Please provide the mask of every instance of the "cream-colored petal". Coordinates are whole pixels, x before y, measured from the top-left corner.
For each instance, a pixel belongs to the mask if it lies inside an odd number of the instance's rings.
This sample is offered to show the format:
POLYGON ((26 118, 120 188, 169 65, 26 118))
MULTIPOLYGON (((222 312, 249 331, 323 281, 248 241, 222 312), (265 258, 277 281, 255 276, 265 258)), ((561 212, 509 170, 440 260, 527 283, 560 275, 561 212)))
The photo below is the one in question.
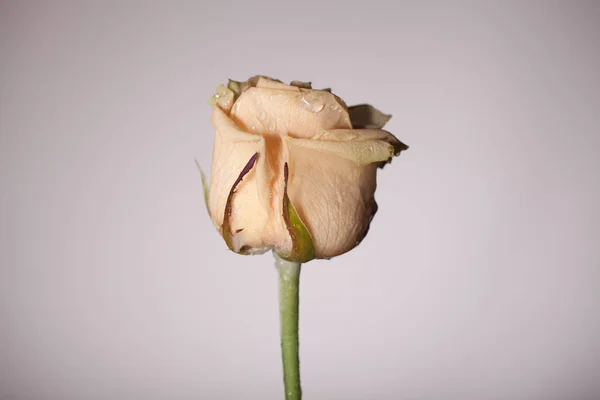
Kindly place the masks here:
POLYGON ((308 91, 286 85, 290 89, 284 90, 262 87, 249 88, 242 93, 232 108, 231 117, 238 125, 248 131, 268 135, 287 135, 300 138, 311 138, 322 129, 351 128, 350 118, 344 106, 340 104, 333 94, 323 91, 308 91))
MULTIPOLYGON (((289 86, 280 81, 266 76, 256 75, 243 82, 230 79, 228 81, 227 87, 233 94, 233 101, 231 105, 236 101, 243 92, 252 87, 268 87, 276 89, 285 89, 289 86)), ((213 100, 212 98, 209 104, 214 105, 216 102, 213 95, 213 100)), ((229 112, 231 107, 229 107, 224 111, 229 112)))
POLYGON ((292 246, 292 239, 288 232, 284 217, 283 201, 285 184, 284 179, 284 164, 289 160, 289 150, 287 144, 283 142, 282 138, 277 135, 265 135, 264 138, 266 151, 265 160, 267 173, 265 183, 267 197, 266 201, 269 211, 269 220, 264 229, 262 241, 270 245, 277 250, 288 252, 292 246))
POLYGON ((231 90, 234 94, 235 101, 243 92, 252 87, 263 87, 277 89, 287 90, 291 90, 294 88, 289 88, 287 85, 280 81, 266 76, 257 75, 250 78, 246 81, 236 81, 229 78, 227 88, 231 90))
POLYGON ((337 129, 333 130, 322 130, 312 139, 304 139, 288 138, 287 140, 294 143, 295 146, 313 149, 324 154, 323 156, 334 155, 354 162, 360 165, 390 161, 394 155, 398 154, 402 149, 401 144, 391 133, 382 130, 360 129, 337 129))
POLYGON ((376 164, 360 165, 348 159, 332 154, 325 156, 319 150, 297 145, 297 141, 290 141, 290 176, 288 186, 288 194, 300 217, 311 234, 317 258, 330 258, 344 253, 354 248, 363 237, 367 230, 376 207, 374 200, 374 193, 376 186, 376 164))
POLYGON ((328 130, 324 129, 312 138, 316 140, 333 141, 356 141, 379 140, 392 144, 399 141, 394 135, 387 131, 379 129, 330 129, 328 130))
POLYGON ((265 246, 262 240, 263 231, 269 220, 268 198, 267 177, 267 170, 265 142, 261 136, 251 134, 241 131, 218 106, 213 109, 213 123, 216 129, 214 144, 209 196, 209 205, 211 217, 216 227, 220 230, 222 226, 227 198, 234 183, 247 163, 255 153, 259 153, 256 163, 252 169, 238 186, 232 201, 232 212, 230 220, 230 225, 232 233, 236 234, 236 241, 242 245, 258 248, 265 246))
POLYGON ((234 103, 236 97, 235 93, 231 89, 224 85, 219 85, 216 90, 216 92, 209 101, 209 104, 213 106, 217 106, 227 113, 229 113, 234 103))
POLYGON ((319 140, 338 141, 346 141, 350 140, 355 141, 381 140, 391 144, 394 148, 394 155, 400 154, 400 152, 408 149, 407 145, 403 143, 388 131, 379 129, 354 129, 350 130, 346 129, 336 129, 332 130, 323 130, 314 138, 319 140))

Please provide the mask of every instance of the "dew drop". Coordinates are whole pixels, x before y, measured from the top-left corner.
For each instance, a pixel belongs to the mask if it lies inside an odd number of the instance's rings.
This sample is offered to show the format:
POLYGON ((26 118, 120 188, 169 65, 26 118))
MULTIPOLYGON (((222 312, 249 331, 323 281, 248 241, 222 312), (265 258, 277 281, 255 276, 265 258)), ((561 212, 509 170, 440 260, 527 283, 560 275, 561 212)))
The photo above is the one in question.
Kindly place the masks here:
POLYGON ((260 121, 264 121, 266 117, 266 113, 263 111, 261 111, 258 117, 258 118, 260 121))
POLYGON ((338 112, 342 111, 342 107, 336 103, 333 103, 329 105, 329 107, 332 111, 336 111, 338 112))
POLYGON ((318 113, 324 108, 324 104, 317 93, 313 92, 308 93, 303 95, 299 97, 299 102, 302 107, 307 110, 313 113, 318 113))

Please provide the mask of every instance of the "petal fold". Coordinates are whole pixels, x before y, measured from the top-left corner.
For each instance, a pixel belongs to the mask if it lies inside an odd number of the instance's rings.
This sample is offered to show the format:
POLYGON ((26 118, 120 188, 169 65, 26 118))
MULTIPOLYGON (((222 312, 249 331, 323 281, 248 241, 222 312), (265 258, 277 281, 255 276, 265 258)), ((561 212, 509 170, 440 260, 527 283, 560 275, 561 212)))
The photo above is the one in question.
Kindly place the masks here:
POLYGON ((361 165, 384 162, 390 162, 393 157, 408 147, 402 143, 390 133, 384 130, 372 129, 336 129, 334 130, 322 130, 312 139, 306 139, 288 138, 294 145, 319 151, 325 154, 334 155, 347 159, 361 165))
POLYGON ((344 253, 355 247, 362 239, 369 225, 375 204, 374 197, 377 165, 360 165, 348 159, 332 154, 324 158, 321 151, 311 148, 297 145, 293 140, 290 144, 290 172, 288 190, 289 198, 300 218, 310 233, 315 251, 315 258, 330 258, 344 253))
POLYGON ((218 106, 213 109, 213 123, 216 129, 213 152, 213 162, 211 172, 209 199, 210 214, 214 224, 221 232, 224 222, 229 224, 229 231, 233 233, 241 246, 248 246, 252 248, 263 248, 262 236, 269 219, 269 209, 268 166, 265 160, 266 151, 264 138, 260 136, 241 131, 229 117, 218 106), (255 165, 235 188, 235 195, 231 201, 230 221, 225 222, 224 217, 230 192, 236 181, 248 162, 255 153, 258 153, 255 165))

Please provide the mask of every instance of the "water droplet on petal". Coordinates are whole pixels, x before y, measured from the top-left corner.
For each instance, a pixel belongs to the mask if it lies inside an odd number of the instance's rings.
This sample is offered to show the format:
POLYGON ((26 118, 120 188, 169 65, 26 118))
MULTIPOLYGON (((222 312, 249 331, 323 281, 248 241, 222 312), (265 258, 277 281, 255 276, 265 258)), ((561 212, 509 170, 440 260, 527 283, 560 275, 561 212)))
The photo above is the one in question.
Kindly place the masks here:
POLYGON ((324 104, 318 93, 314 92, 311 92, 304 94, 299 97, 299 102, 300 106, 309 111, 313 113, 318 113, 324 108, 324 104))
POLYGON ((266 117, 266 113, 263 111, 261 111, 258 117, 258 118, 260 121, 264 121, 266 117))

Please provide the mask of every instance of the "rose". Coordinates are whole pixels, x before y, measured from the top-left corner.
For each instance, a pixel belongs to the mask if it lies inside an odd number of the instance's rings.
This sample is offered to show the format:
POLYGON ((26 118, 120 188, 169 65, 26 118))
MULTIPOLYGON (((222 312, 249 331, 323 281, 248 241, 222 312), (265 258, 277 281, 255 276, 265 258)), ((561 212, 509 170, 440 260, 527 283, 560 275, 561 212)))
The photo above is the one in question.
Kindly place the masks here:
POLYGON ((220 85, 211 101, 213 108, 212 121, 216 129, 209 191, 205 184, 205 195, 212 220, 232 251, 244 254, 256 254, 272 249, 280 256, 291 261, 305 262, 315 258, 329 258, 345 253, 359 244, 366 234, 377 207, 374 197, 376 186, 376 171, 407 147, 390 133, 381 129, 390 117, 368 105, 349 107, 328 89, 314 91, 309 83, 294 81, 289 85, 263 76, 256 76, 245 82, 229 81, 228 86, 220 85))

